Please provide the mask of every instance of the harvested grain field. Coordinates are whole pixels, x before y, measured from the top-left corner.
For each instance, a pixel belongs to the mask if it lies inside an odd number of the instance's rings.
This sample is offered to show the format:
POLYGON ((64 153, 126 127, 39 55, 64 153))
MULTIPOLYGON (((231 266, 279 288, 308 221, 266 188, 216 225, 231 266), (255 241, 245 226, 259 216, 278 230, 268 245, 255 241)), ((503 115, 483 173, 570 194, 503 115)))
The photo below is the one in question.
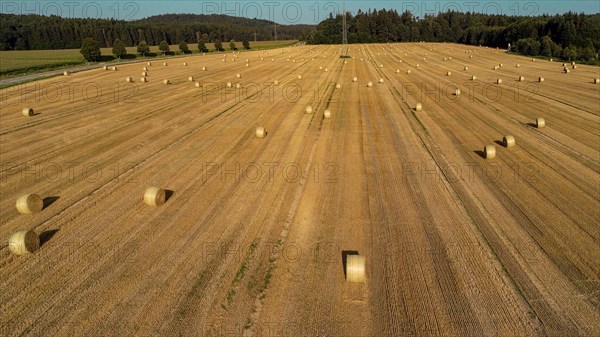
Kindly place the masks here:
POLYGON ((349 59, 339 59, 340 46, 306 46, 267 51, 189 57, 170 61, 167 67, 158 62, 121 65, 116 71, 99 69, 34 82, 2 90, 0 118, 0 160, 2 165, 0 189, 0 319, 3 336, 465 336, 600 335, 600 250, 599 241, 600 103, 599 68, 582 65, 565 74, 560 63, 509 55, 500 50, 451 44, 351 45, 349 59), (32 253, 17 256, 8 249, 12 233, 30 230, 39 234, 40 247, 32 253), (18 197, 35 193, 45 200, 42 211, 22 215, 14 205, 18 197), (147 82, 137 81, 145 65, 147 82), (495 158, 483 152, 495 147, 495 158), (509 134, 515 146, 505 146, 509 134))

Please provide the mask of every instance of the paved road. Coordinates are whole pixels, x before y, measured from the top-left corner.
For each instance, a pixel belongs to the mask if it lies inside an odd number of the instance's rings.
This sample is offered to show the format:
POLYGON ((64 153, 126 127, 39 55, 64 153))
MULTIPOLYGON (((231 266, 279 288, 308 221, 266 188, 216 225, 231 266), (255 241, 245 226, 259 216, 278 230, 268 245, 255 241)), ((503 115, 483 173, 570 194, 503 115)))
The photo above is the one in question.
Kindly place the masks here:
MULTIPOLYGON (((124 64, 134 63, 139 62, 144 62, 148 60, 156 60, 154 59, 138 59, 134 60, 124 61, 119 62, 91 64, 78 66, 69 68, 65 68, 49 71, 31 74, 2 80, 0 80, 0 87, 15 85, 22 83, 44 78, 62 75, 65 70, 67 70, 71 73, 79 72, 97 68, 101 68, 105 65, 112 66, 116 66, 124 64)), ((168 59, 188 56, 190 55, 178 55, 174 56, 165 58, 159 58, 162 59, 168 59)))

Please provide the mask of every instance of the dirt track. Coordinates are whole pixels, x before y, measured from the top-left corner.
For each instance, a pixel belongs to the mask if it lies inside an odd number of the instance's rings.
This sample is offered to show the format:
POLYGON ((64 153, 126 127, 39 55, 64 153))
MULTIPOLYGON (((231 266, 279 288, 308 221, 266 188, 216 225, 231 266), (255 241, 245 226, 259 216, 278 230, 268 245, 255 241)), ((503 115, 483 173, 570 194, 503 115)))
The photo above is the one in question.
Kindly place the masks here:
POLYGON ((104 336, 551 336, 600 335, 600 175, 600 86, 592 83, 600 74, 598 67, 581 66, 564 75, 561 63, 517 57, 493 49, 447 44, 393 44, 350 47, 353 59, 339 59, 339 46, 303 47, 241 54, 234 62, 232 54, 191 57, 151 64, 147 83, 140 82, 143 63, 123 65, 116 71, 92 70, 3 89, 0 116, 0 317, 1 335, 104 336), (10 234, 26 228, 41 233, 43 245, 35 254, 17 257, 10 254, 7 241, 10 234), (367 275, 365 284, 346 283, 342 255, 354 252, 366 256, 367 275), (42 212, 27 216, 18 214, 14 202, 23 193, 39 193, 48 204, 42 212), (156 209, 142 204, 144 188, 155 185, 173 191, 166 204, 156 209), (484 145, 495 145, 499 156, 486 161, 480 154, 484 145), (507 133, 515 136, 517 145, 509 150, 498 144, 507 133), (256 126, 265 126, 269 134, 262 140, 253 136, 256 126), (546 128, 538 129, 531 125, 538 116, 546 119, 546 128), (29 106, 40 114, 23 118, 20 111, 29 106), (242 83, 244 90, 225 87, 226 82, 242 83), (323 119, 324 109, 332 110, 332 119, 323 119), (188 75, 205 84, 197 89, 188 75), (454 86, 461 87, 462 96, 453 96, 454 86), (316 113, 304 114, 305 106, 311 105, 316 113), (418 101, 423 103, 423 111, 412 110, 418 101))

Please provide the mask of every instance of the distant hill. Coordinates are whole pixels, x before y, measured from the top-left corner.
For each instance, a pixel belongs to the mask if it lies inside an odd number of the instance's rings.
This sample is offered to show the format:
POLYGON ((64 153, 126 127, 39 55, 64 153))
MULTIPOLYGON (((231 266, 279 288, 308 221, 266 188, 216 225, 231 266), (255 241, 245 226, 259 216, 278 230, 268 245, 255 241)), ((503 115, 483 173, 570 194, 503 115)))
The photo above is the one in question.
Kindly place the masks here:
MULTIPOLYGON (((192 44, 196 44, 202 35, 211 43, 218 38, 224 41, 234 40, 239 41, 246 39, 253 41, 255 32, 257 40, 273 40, 273 22, 262 20, 220 15, 170 14, 154 16, 139 20, 131 21, 104 19, 95 19, 65 18, 54 16, 0 14, 0 50, 57 49, 67 49, 80 48, 82 40, 87 37, 92 37, 103 47, 112 47, 114 40, 120 39, 128 46, 133 46, 144 40, 151 45, 157 45, 165 39, 169 44, 177 44, 182 41, 192 44)), ((279 40, 304 40, 316 26, 308 25, 281 25, 277 24, 277 36, 279 40)))

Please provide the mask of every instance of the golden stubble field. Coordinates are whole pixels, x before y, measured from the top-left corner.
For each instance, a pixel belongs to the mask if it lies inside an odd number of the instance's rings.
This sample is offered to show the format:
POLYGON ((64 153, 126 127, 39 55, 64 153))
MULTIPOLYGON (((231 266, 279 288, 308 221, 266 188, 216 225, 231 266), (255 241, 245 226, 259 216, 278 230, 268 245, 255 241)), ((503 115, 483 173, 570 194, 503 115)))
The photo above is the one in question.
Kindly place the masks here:
POLYGON ((579 65, 566 74, 561 63, 508 55, 500 50, 450 44, 351 45, 351 59, 339 59, 340 46, 306 46, 267 51, 190 57, 175 60, 119 66, 117 70, 92 70, 2 89, 0 119, 0 323, 2 336, 463 336, 600 335, 599 163, 600 101, 599 68, 579 65), (20 230, 33 230, 40 235, 41 247, 32 254, 16 256, 9 251, 8 237, 20 230), (366 282, 346 282, 343 260, 356 253, 366 257, 366 282), (18 214, 15 204, 18 196, 35 192, 45 199, 43 211, 29 215, 18 214), (167 190, 167 202, 154 208, 143 203, 144 190, 153 185, 167 190), (495 146, 496 158, 485 158, 484 146, 495 146), (514 147, 504 147, 503 137, 510 135, 516 140, 514 147), (255 136, 257 126, 267 129, 264 139, 255 136), (34 108, 34 116, 22 116, 23 108, 34 108), (545 128, 536 128, 536 117, 545 119, 545 128), (141 82, 143 67, 147 67, 147 82, 141 82))

